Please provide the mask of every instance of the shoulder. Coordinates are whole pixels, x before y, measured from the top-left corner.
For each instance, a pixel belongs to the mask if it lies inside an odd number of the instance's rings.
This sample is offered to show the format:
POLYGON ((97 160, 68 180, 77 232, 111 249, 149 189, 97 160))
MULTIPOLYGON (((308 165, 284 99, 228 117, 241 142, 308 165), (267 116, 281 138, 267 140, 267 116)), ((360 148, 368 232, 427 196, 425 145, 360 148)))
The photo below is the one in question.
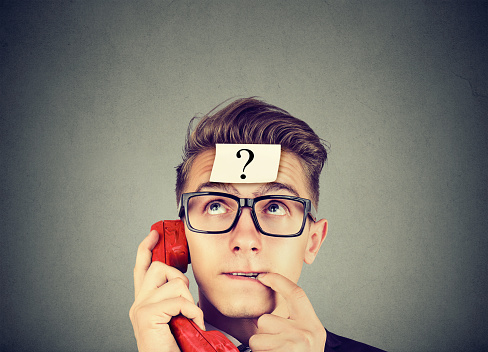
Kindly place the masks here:
POLYGON ((335 334, 327 330, 327 337, 325 349, 325 352, 385 352, 382 350, 363 343, 341 336, 335 334))

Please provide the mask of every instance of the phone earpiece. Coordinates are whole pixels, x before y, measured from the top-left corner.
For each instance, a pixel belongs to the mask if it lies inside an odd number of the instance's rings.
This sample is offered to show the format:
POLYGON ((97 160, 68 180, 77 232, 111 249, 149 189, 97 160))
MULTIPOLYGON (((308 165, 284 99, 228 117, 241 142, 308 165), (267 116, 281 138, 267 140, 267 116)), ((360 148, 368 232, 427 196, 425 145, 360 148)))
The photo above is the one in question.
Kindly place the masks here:
POLYGON ((184 273, 187 271, 187 267, 190 261, 188 245, 186 240, 184 224, 181 220, 163 220, 165 221, 160 221, 152 225, 151 230, 157 230, 160 236, 160 240, 153 250, 153 261, 160 261, 176 268, 184 273))

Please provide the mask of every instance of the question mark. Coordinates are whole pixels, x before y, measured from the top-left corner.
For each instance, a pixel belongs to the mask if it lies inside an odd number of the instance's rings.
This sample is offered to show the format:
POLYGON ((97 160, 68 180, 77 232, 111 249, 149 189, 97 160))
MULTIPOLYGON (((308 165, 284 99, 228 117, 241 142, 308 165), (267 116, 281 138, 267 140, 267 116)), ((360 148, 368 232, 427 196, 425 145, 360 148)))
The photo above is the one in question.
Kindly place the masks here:
MULTIPOLYGON (((241 158, 241 151, 247 151, 249 155, 248 161, 246 163, 243 168, 243 172, 244 172, 245 168, 249 165, 254 158, 254 154, 251 150, 247 149, 240 149, 236 154, 237 158, 241 158)), ((240 176, 241 179, 245 179, 246 177, 246 175, 244 173, 240 176)))

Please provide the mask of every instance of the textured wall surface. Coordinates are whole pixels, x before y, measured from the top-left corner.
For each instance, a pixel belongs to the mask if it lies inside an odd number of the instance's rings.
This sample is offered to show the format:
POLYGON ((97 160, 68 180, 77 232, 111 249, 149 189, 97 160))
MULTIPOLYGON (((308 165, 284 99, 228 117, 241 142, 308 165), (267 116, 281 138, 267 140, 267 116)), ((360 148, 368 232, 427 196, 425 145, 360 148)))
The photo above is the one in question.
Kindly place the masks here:
POLYGON ((128 312, 133 300, 132 270, 137 247, 155 220, 175 218, 174 179, 188 121, 196 113, 205 113, 223 100, 237 96, 260 96, 308 122, 330 145, 330 158, 321 179, 320 216, 329 219, 329 234, 316 262, 305 268, 300 282, 328 330, 392 351, 488 351, 487 255, 488 251, 488 118, 488 6, 486 2, 364 1, 208 1, 1 1, 0 6, 0 94, 1 302, 0 351, 134 351, 136 347, 128 312))

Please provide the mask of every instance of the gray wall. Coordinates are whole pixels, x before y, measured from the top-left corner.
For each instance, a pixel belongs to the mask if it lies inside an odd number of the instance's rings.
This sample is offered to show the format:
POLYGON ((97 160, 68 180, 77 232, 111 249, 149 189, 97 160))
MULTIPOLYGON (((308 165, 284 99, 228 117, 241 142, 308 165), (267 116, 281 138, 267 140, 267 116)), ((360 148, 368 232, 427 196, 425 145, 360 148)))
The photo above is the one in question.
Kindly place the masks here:
POLYGON ((305 269, 301 282, 327 329, 392 351, 479 351, 488 349, 487 296, 487 198, 488 26, 487 3, 339 1, 222 1, 182 1, 2 1, 0 6, 1 156, 1 351, 133 351, 136 347, 128 314, 133 298, 132 270, 137 247, 154 221, 175 217, 174 180, 188 120, 196 113, 204 113, 228 97, 257 95, 307 121, 331 146, 330 159, 323 174, 319 213, 329 220, 330 231, 317 261, 305 269))

